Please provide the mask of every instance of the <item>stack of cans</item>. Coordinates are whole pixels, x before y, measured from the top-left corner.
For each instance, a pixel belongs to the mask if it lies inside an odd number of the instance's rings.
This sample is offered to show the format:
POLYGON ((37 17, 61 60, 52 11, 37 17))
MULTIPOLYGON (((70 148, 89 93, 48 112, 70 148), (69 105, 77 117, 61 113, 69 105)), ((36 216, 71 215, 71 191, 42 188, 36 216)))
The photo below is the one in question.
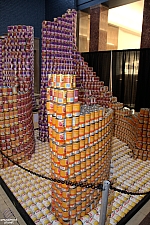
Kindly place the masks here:
MULTIPOLYGON (((91 106, 87 105, 81 106, 80 102, 78 102, 78 89, 76 89, 76 83, 74 77, 76 75, 54 74, 49 74, 48 77, 47 100, 47 109, 49 130, 49 134, 51 154, 51 163, 52 177, 66 181, 70 180, 71 181, 93 183, 101 182, 109 177, 110 161, 111 157, 110 150, 112 133, 111 132, 113 112, 113 109, 106 110, 98 105, 91 106)), ((90 211, 97 205, 101 195, 101 191, 72 186, 68 186, 64 184, 60 184, 52 183, 52 210, 58 219, 63 224, 72 224, 90 211)))
POLYGON ((3 62, 2 69, 3 81, 2 85, 5 86, 15 86, 19 89, 17 90, 22 92, 25 91, 32 90, 32 94, 33 104, 35 104, 34 95, 34 31, 33 27, 29 26, 21 25, 17 25, 15 26, 8 26, 8 33, 4 38, 2 42, 2 56, 3 62))
POLYGON ((129 147, 132 151, 135 147, 136 139, 137 126, 137 122, 136 119, 134 120, 131 114, 131 112, 130 110, 120 109, 119 110, 115 110, 115 136, 118 138, 122 141, 128 144, 129 147))
POLYGON ((136 159, 137 158, 144 160, 150 159, 150 110, 146 108, 141 108, 140 112, 138 113, 132 114, 131 110, 120 109, 116 109, 114 110, 115 120, 115 128, 114 135, 122 141, 128 144, 129 147, 132 151, 131 155, 136 159))
MULTIPOLYGON (((26 160, 31 158, 31 155, 34 151, 35 144, 34 139, 33 118, 32 111, 32 96, 31 91, 23 92, 17 92, 15 87, 10 87, 2 86, 0 89, 0 148, 4 154, 17 163, 20 163, 26 160)), ((0 168, 5 168, 13 164, 10 161, 0 155, 0 168)))
MULTIPOLYGON (((48 74, 57 74, 56 87, 60 88, 61 83, 59 84, 62 78, 57 75, 64 75, 65 83, 66 86, 63 88, 68 88, 69 82, 71 83, 69 79, 76 79, 75 72, 75 61, 73 57, 73 53, 76 49, 76 10, 69 10, 61 17, 56 18, 53 22, 47 21, 43 21, 42 26, 42 57, 41 80, 41 95, 39 115, 39 139, 42 141, 48 141, 48 127, 46 107, 46 93, 48 85, 48 74)), ((72 97, 74 94, 72 89, 68 93, 68 98, 72 103, 72 97)), ((59 95, 64 93, 59 92, 59 95)))
POLYGON ((2 86, 3 82, 3 55, 2 51, 4 44, 3 46, 4 39, 5 38, 1 36, 0 39, 0 86, 2 86))
POLYGON ((137 136, 136 147, 137 149, 134 150, 134 152, 139 159, 145 160, 149 159, 150 161, 150 110, 147 108, 141 108, 139 113, 138 116, 137 136))

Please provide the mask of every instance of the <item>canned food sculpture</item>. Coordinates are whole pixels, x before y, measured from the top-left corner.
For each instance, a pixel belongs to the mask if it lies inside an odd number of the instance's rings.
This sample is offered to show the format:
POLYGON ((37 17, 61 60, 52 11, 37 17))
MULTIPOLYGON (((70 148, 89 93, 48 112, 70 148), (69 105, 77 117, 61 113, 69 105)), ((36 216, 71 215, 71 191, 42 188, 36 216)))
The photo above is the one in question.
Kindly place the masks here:
POLYGON ((78 52, 76 46, 76 10, 69 10, 61 17, 55 18, 53 22, 47 21, 43 21, 42 26, 42 57, 41 80, 41 95, 39 115, 39 137, 41 141, 48 141, 48 125, 46 107, 46 90, 51 81, 48 77, 50 73, 54 75, 53 80, 56 90, 53 88, 48 91, 55 97, 55 101, 58 97, 58 102, 64 104, 67 102, 73 103, 73 97, 75 101, 75 99, 78 94, 79 101, 83 104, 91 105, 98 104, 105 107, 111 107, 111 104, 113 101, 112 93, 108 91, 108 87, 104 86, 104 81, 99 81, 99 77, 96 77, 96 74, 91 67, 88 67, 88 65, 81 56, 81 53, 78 52), (77 90, 71 90, 75 88, 75 83, 77 90), (61 90, 62 88, 67 90, 61 90))
MULTIPOLYGON (((82 106, 80 102, 78 102, 78 89, 76 89, 76 83, 72 81, 74 75, 58 74, 49 74, 48 77, 47 100, 47 108, 49 131, 49 135, 51 154, 51 161, 52 177, 64 180, 69 180, 71 181, 93 183, 100 182, 109 177, 110 160, 111 156, 110 149, 112 132, 111 134, 112 118, 113 113, 111 109, 105 109, 98 105, 90 106, 86 105, 82 106), (66 78, 67 77, 68 83, 66 86, 66 78)), ((99 190, 70 186, 63 184, 52 183, 52 209, 59 221, 63 224, 72 224, 83 216, 96 206, 101 196, 101 192, 99 190)))
MULTIPOLYGON (((91 183, 101 182, 109 177, 110 161, 111 156, 110 149, 112 133, 111 134, 112 118, 113 113, 111 109, 105 109, 99 105, 89 106, 87 105, 81 106, 81 103, 77 101, 78 95, 75 94, 78 89, 65 89, 65 83, 61 82, 60 88, 56 87, 55 78, 61 74, 49 74, 49 79, 51 79, 50 85, 47 89, 47 107, 49 131, 49 135, 51 154, 51 161, 52 177, 57 179, 91 183), (61 97, 61 102, 59 99, 59 92, 63 93, 61 97), (67 93, 71 93, 71 97, 67 99, 67 93)), ((59 221, 63 224, 72 224, 86 214, 96 206, 101 196, 101 192, 99 190, 70 186, 63 184, 52 183, 52 209, 59 221)), ((70 88, 74 83, 70 83, 70 88)), ((62 74, 61 76, 63 80, 64 75, 62 74)), ((72 75, 70 75, 70 82, 71 80, 72 75)))
POLYGON ((116 137, 128 144, 129 148, 132 150, 131 157, 132 155, 135 159, 138 158, 142 160, 150 160, 150 110, 146 108, 141 108, 139 113, 136 113, 132 115, 130 110, 119 109, 115 110, 115 133, 114 133, 116 137))
POLYGON ((31 89, 32 93, 33 105, 35 104, 34 93, 34 30, 32 26, 18 25, 14 25, 16 26, 8 26, 7 31, 8 29, 8 33, 4 36, 0 38, 0 55, 1 53, 0 59, 2 55, 2 61, 0 60, 0 78, 2 75, 1 85, 4 86, 17 86, 20 91, 22 92, 26 92, 31 89))
MULTIPOLYGON (((23 162, 31 158, 32 153, 34 152, 34 148, 35 144, 34 139, 33 118, 32 111, 32 94, 30 91, 24 92, 17 92, 16 87, 11 87, 1 86, 0 89, 0 148, 3 153, 4 154, 17 163, 23 162)), ((0 168, 5 168, 9 166, 13 165, 13 163, 2 156, 0 152, 0 168)))

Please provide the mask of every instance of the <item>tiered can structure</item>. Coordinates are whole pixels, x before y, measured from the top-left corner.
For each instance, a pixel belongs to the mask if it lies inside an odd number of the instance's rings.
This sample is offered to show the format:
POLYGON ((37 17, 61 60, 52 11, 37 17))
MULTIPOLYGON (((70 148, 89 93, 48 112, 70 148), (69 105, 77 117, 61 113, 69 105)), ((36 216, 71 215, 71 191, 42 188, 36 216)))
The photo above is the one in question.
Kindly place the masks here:
POLYGON ((34 31, 33 27, 29 26, 21 25, 16 25, 14 26, 8 26, 8 32, 7 34, 1 42, 2 44, 2 72, 3 80, 2 85, 5 86, 15 86, 17 87, 19 91, 23 92, 24 91, 32 90, 33 107, 35 103, 34 96, 34 31))
POLYGON ((73 53, 76 48, 75 42, 76 42, 76 10, 69 10, 61 17, 56 18, 53 22, 47 21, 43 21, 42 26, 42 52, 41 85, 41 95, 39 115, 39 137, 41 141, 48 141, 48 127, 46 107, 46 94, 48 83, 48 74, 70 74, 75 75, 75 63, 73 57, 73 53))
MULTIPOLYGON (((81 105, 78 101, 78 89, 76 89, 76 83, 73 78, 75 75, 51 74, 49 76, 47 92, 47 106, 49 130, 49 134, 51 154, 51 163, 52 177, 63 180, 70 181, 93 183, 101 182, 109 177, 110 162, 111 156, 110 148, 112 135, 111 130, 112 117, 113 113, 111 109, 106 110, 98 105, 91 106, 85 105, 81 107, 81 105)), ((59 221, 63 224, 72 224, 94 208, 98 203, 101 196, 101 191, 97 190, 72 186, 68 186, 64 184, 60 184, 52 183, 52 209, 59 221)))
MULTIPOLYGON (((23 92, 18 92, 16 87, 10 87, 2 86, 0 89, 0 148, 2 152, 12 160, 16 162, 16 163, 20 163, 27 160, 31 158, 31 156, 34 151, 35 144, 34 139, 33 117, 32 112, 32 96, 31 91, 23 92)), ((13 165, 13 163, 5 158, 0 153, 0 168, 5 168, 9 166, 13 165)))
POLYGON ((128 144, 129 147, 132 151, 135 147, 136 140, 137 124, 137 117, 132 115, 130 110, 121 109, 117 109, 119 110, 115 110, 115 133, 114 135, 122 141, 128 144))
POLYGON ((150 110, 146 108, 141 108, 140 112, 138 113, 132 114, 131 110, 119 109, 115 110, 114 116, 115 120, 115 128, 114 135, 122 141, 128 144, 129 147, 132 151, 131 155, 136 159, 137 158, 141 159, 142 160, 150 160, 150 110))

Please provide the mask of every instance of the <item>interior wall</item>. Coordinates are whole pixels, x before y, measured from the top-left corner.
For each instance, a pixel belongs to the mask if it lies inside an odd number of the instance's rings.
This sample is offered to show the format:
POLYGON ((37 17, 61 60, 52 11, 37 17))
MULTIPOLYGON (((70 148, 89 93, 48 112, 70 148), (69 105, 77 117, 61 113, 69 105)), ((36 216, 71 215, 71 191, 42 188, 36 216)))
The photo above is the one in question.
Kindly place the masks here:
POLYGON ((129 49, 138 49, 140 48, 141 36, 139 34, 131 33, 131 31, 128 31, 122 28, 119 28, 118 37, 118 50, 129 49))
POLYGON ((34 31, 35 37, 41 37, 41 32, 42 22, 45 18, 45 0, 0 0, 0 35, 7 33, 7 26, 12 25, 29 25, 34 27, 34 31))
POLYGON ((68 10, 66 9, 76 9, 76 0, 45 0, 45 20, 47 20, 51 21, 55 18, 60 17, 68 10))
POLYGON ((90 32, 90 15, 87 13, 81 11, 80 10, 78 14, 79 22, 79 51, 82 52, 89 52, 89 48, 90 32))

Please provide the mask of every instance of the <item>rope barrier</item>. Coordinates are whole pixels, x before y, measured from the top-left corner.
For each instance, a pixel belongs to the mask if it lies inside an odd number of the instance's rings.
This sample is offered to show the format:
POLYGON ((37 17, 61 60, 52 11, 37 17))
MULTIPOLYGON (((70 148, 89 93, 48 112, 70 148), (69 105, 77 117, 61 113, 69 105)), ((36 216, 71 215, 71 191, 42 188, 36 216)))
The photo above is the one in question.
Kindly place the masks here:
MULTIPOLYGON (((0 153, 6 158, 14 164, 20 168, 24 170, 29 173, 39 177, 45 179, 55 182, 68 185, 78 187, 83 187, 95 189, 103 190, 103 184, 101 183, 96 184, 94 183, 77 182, 75 182, 64 180, 59 179, 45 176, 37 173, 26 168, 22 166, 15 162, 7 156, 0 150, 0 153)), ((114 188, 112 184, 111 183, 110 181, 110 189, 124 194, 133 195, 145 195, 150 194, 150 191, 140 193, 127 191, 128 190, 122 190, 115 187, 114 188)))

